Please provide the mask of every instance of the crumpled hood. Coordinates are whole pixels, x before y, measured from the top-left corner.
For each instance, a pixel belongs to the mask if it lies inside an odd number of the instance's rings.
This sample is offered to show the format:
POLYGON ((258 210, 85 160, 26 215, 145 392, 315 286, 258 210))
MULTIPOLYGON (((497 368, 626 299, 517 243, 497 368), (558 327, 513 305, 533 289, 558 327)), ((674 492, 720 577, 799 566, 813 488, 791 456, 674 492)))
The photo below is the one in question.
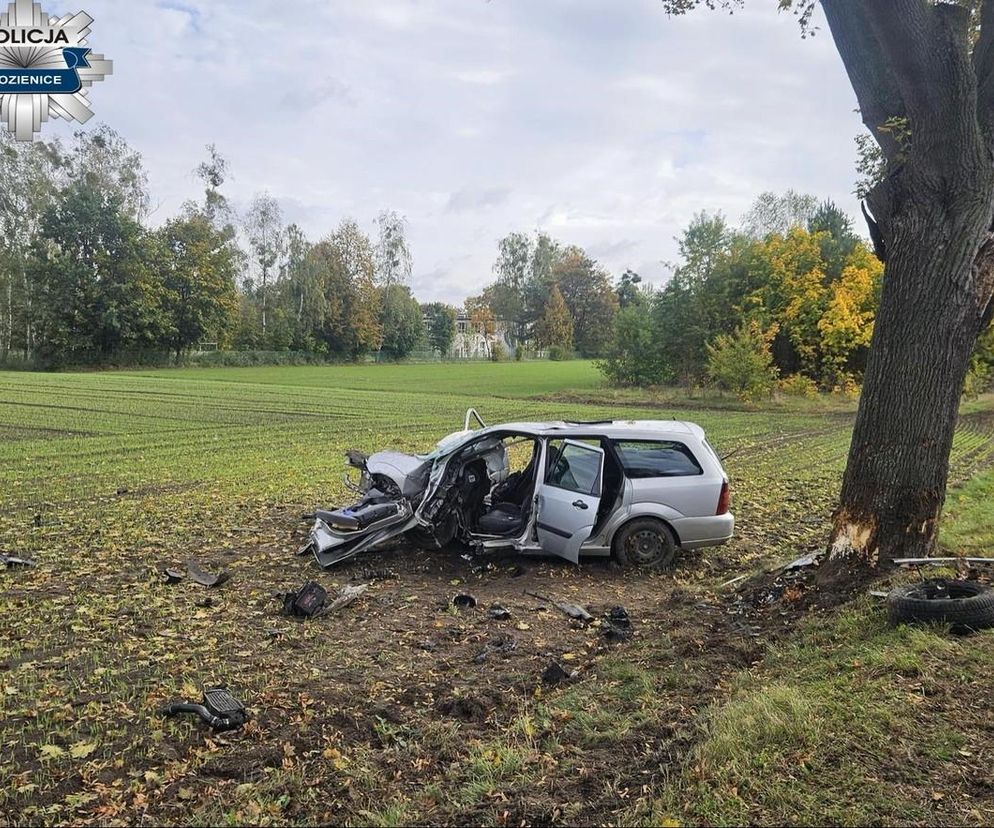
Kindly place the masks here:
POLYGON ((366 467, 370 475, 383 475, 395 483, 403 496, 410 498, 422 493, 427 484, 432 462, 416 456, 388 450, 371 454, 366 461, 366 467))

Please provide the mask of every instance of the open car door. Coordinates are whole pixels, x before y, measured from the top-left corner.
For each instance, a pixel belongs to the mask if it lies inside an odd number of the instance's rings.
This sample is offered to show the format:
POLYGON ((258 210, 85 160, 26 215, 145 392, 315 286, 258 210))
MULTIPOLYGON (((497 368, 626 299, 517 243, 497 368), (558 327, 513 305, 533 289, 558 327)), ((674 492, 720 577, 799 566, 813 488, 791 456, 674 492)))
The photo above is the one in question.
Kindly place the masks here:
POLYGON ((604 462, 604 451, 601 447, 578 441, 556 439, 548 441, 545 478, 536 493, 536 528, 540 545, 545 552, 557 555, 577 563, 581 544, 588 539, 596 521, 600 502, 604 462))

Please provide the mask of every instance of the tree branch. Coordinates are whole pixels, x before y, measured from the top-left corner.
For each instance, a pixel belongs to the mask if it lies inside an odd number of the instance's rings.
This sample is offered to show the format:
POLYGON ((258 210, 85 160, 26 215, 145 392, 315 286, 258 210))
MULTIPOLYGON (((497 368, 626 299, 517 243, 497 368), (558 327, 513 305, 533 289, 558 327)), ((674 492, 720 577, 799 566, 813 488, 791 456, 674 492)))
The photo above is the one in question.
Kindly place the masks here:
POLYGON ((881 132, 879 128, 890 119, 905 117, 905 106, 898 84, 887 64, 882 58, 880 45, 870 27, 864 0, 821 0, 829 27, 857 98, 862 120, 889 160, 894 160, 900 149, 893 135, 888 132, 881 132))

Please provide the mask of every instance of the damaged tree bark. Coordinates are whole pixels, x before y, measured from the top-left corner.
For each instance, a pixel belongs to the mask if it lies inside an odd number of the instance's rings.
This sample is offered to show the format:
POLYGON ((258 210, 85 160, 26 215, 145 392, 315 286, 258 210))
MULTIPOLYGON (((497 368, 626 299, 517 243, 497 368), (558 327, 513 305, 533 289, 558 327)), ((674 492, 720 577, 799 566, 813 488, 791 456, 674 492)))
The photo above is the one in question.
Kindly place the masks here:
POLYGON ((829 26, 857 96, 863 120, 881 145, 887 164, 886 173, 867 198, 886 257, 882 295, 839 503, 820 576, 823 582, 864 575, 893 565, 893 558, 923 556, 933 551, 946 490, 950 453, 963 384, 976 339, 989 320, 994 281, 994 172, 991 131, 994 107, 994 0, 985 0, 976 19, 963 7, 917 0, 821 0, 829 26))

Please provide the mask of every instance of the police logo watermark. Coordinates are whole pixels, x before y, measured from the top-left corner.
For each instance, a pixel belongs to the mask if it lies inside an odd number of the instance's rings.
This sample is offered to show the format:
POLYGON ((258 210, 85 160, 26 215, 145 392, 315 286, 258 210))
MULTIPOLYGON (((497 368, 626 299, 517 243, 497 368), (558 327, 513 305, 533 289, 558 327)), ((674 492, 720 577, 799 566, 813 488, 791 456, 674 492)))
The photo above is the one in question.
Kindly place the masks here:
POLYGON ((90 87, 112 73, 113 62, 93 53, 86 45, 93 19, 83 11, 61 17, 51 17, 42 10, 41 4, 27 0, 15 0, 8 4, 6 13, 0 13, 0 119, 19 141, 30 141, 50 117, 83 123, 93 116, 88 96, 90 87))

